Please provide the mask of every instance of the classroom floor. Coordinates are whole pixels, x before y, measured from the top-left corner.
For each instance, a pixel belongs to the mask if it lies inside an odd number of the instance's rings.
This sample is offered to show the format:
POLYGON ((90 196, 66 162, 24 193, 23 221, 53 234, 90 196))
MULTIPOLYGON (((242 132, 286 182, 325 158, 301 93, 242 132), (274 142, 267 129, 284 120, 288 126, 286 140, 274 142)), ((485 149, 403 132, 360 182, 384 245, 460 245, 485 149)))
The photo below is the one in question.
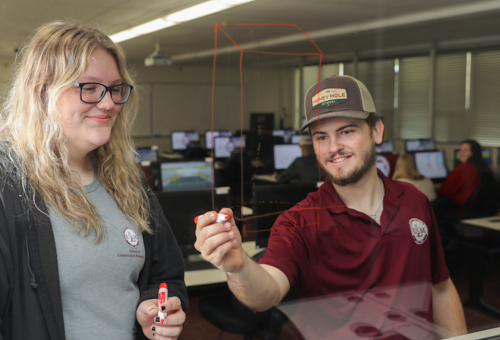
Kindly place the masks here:
MULTIPOLYGON (((200 313, 198 306, 200 299, 211 293, 204 290, 190 290, 190 307, 187 312, 187 317, 181 339, 230 340, 239 340, 243 339, 243 335, 223 332, 204 318, 200 313)), ((484 297, 487 302, 497 308, 500 308, 500 255, 489 256, 486 261, 486 269, 484 285, 484 297)), ((476 309, 469 307, 465 307, 464 311, 469 332, 474 332, 491 328, 500 327, 500 318, 496 318, 476 309)), ((466 301, 468 296, 469 276, 469 267, 462 258, 459 263, 452 266, 450 272, 462 302, 466 301)), ((278 340, 296 340, 296 335, 295 328, 292 322, 288 321, 282 327, 281 334, 278 340)), ((223 285, 215 289, 221 291, 227 289, 227 285, 223 285)))

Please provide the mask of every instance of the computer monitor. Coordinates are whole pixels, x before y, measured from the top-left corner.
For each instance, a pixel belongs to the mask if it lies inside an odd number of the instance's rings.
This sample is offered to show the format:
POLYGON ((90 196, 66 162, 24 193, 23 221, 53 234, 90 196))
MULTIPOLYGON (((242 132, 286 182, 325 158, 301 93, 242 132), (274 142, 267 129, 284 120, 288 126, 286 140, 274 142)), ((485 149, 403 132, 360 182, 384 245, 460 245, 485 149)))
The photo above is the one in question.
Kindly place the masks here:
POLYGON ((233 133, 229 130, 208 130, 206 131, 205 132, 205 149, 210 150, 213 148, 213 139, 217 137, 231 137, 233 133))
POLYGON ((483 159, 491 170, 492 167, 492 152, 491 148, 482 148, 482 157, 483 159))
POLYGON ((297 158, 302 156, 301 147, 297 144, 275 144, 274 147, 274 166, 275 170, 283 170, 288 168, 293 161, 297 158))
POLYGON ((382 143, 375 146, 375 149, 377 153, 390 153, 394 151, 395 150, 394 146, 394 142, 391 140, 389 141, 382 142, 382 143))
MULTIPOLYGON (((492 167, 492 152, 491 148, 482 148, 482 157, 485 162, 490 170, 492 167)), ((454 167, 458 166, 461 163, 459 157, 459 153, 460 149, 455 149, 454 152, 454 167)))
POLYGON ((272 136, 279 136, 284 137, 285 135, 285 130, 281 129, 278 130, 274 129, 276 130, 272 130, 272 136))
POLYGON ((427 138, 429 139, 423 139, 405 140, 405 152, 429 151, 437 149, 435 143, 434 139, 427 138))
MULTIPOLYGON (((259 185, 253 187, 252 192, 253 226, 256 244, 256 248, 267 248, 270 230, 278 216, 284 211, 292 207, 299 202, 306 198, 309 193, 318 190, 317 183, 289 183, 285 184, 259 185)), ((305 227, 300 225, 296 227, 305 227)), ((317 227, 315 226, 306 226, 309 227, 317 227)))
POLYGON ((291 138, 297 134, 297 131, 293 129, 285 129, 285 132, 283 137, 284 143, 291 143, 291 138))
POLYGON ((156 192, 159 203, 168 222, 181 251, 184 257, 200 253, 193 247, 196 240, 196 224, 193 222, 195 217, 205 213, 214 209, 218 211, 222 208, 230 206, 230 193, 229 188, 216 188, 213 197, 211 189, 207 189, 191 191, 161 192, 156 192), (214 200, 212 203, 212 196, 214 200))
POLYGON ((300 141, 304 135, 302 134, 298 134, 300 135, 293 135, 291 138, 290 142, 293 144, 299 144, 300 142, 300 141))
POLYGON ((198 142, 199 140, 199 133, 196 131, 172 131, 171 134, 171 140, 172 150, 175 151, 182 151, 186 150, 189 143, 192 142, 198 142))
POLYGON ((218 137, 214 138, 214 157, 219 159, 224 158, 229 158, 233 150, 237 148, 245 147, 245 140, 246 140, 245 136, 233 136, 231 137, 218 137))
POLYGON ((136 148, 137 155, 136 156, 136 160, 140 163, 144 161, 147 161, 152 162, 157 160, 158 156, 158 146, 154 145, 155 146, 145 147, 140 147, 136 148))
POLYGON ((398 156, 397 154, 391 153, 381 153, 376 155, 376 165, 379 170, 387 177, 391 178, 394 172, 396 163, 398 156))
POLYGON ((440 150, 435 151, 429 151, 415 152, 414 155, 417 171, 425 177, 434 180, 445 180, 448 174, 445 158, 444 151, 440 150))
POLYGON ((162 191, 188 191, 206 189, 212 189, 212 166, 211 162, 199 161, 178 161, 174 162, 161 162, 161 171, 162 191))

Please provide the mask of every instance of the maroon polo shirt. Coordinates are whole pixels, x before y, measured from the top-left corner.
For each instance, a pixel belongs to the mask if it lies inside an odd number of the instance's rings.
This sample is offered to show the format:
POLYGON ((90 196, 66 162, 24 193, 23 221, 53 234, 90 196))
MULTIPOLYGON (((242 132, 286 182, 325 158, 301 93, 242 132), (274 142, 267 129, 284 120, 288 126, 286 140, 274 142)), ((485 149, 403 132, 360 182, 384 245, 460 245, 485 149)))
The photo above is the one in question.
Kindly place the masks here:
POLYGON ((298 298, 309 298, 355 291, 362 292, 377 288, 422 283, 436 284, 449 278, 436 222, 429 202, 425 195, 409 183, 394 181, 386 177, 379 171, 378 175, 383 181, 385 192, 380 225, 365 214, 349 208, 338 197, 331 182, 327 179, 317 192, 309 194, 306 199, 279 216, 272 228, 266 253, 259 263, 270 265, 279 269, 286 275, 292 287, 297 286, 298 298))

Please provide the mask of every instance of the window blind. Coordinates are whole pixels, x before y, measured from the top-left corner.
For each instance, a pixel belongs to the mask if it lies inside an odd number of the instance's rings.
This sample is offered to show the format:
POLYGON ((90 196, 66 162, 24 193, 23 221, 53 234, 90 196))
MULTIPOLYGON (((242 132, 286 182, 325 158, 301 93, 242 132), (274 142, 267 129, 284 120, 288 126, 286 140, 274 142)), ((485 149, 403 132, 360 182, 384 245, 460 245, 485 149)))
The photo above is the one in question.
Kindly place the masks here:
POLYGON ((377 112, 384 114, 384 126, 385 124, 384 140, 388 140, 393 138, 394 105, 394 59, 389 59, 387 60, 381 60, 361 62, 358 63, 358 79, 363 82, 370 92, 374 101, 377 112))
POLYGON ((483 51, 472 53, 471 72, 471 92, 470 123, 470 138, 477 140, 482 146, 500 146, 500 96, 499 92, 500 76, 500 51, 483 51))
POLYGON ((429 97, 430 75, 430 56, 422 57, 399 58, 399 66, 398 107, 395 111, 396 125, 396 136, 403 139, 422 138, 428 138, 430 133, 429 124, 429 97))

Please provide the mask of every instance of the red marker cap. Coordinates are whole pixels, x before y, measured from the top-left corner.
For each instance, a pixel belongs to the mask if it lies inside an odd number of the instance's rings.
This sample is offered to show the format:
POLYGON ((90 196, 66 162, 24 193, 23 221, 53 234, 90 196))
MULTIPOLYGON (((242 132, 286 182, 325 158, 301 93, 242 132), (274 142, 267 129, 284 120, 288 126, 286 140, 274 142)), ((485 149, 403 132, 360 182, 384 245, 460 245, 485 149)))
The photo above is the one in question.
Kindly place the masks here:
POLYGON ((161 283, 160 285, 160 289, 164 288, 167 289, 168 289, 168 287, 166 283, 161 283))

